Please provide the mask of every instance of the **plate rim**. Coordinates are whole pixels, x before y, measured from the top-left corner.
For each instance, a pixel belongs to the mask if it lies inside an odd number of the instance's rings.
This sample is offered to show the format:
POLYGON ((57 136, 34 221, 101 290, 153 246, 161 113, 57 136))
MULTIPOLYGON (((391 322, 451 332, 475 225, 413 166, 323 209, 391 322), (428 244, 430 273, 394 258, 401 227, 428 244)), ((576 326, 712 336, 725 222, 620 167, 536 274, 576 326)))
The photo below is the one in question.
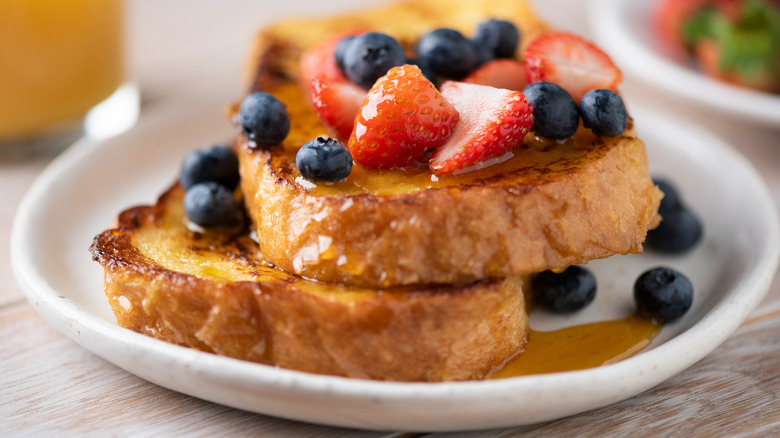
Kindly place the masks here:
MULTIPOLYGON (((643 362, 654 362, 654 373, 662 377, 651 382, 630 381, 622 389, 599 399, 584 409, 568 407, 568 412, 537 418, 533 422, 543 421, 603 406, 630 397, 659 383, 689 367, 727 339, 766 293, 780 258, 780 222, 773 202, 765 206, 767 214, 773 218, 767 244, 758 264, 753 266, 724 299, 739 292, 749 298, 723 307, 720 302, 691 327, 651 350, 614 364, 597 368, 559 373, 473 382, 415 383, 381 382, 311 374, 241 361, 174 345, 119 327, 86 310, 51 287, 44 274, 35 267, 29 239, 34 230, 29 219, 42 207, 38 201, 53 184, 66 175, 69 166, 89 157, 94 151, 111 145, 111 141, 97 142, 82 140, 54 160, 35 181, 24 197, 14 219, 11 238, 12 267, 14 275, 28 300, 49 323, 87 349, 134 374, 159 385, 203 399, 247 410, 292 419, 336 426, 388 430, 394 420, 375 422, 352 418, 311 418, 304 413, 297 415, 265 409, 261 411, 241 403, 213 396, 205 397, 155 379, 119 364, 110 355, 111 349, 121 347, 153 352, 169 363, 184 366, 216 381, 246 385, 254 389, 272 389, 293 392, 301 397, 318 390, 321 396, 367 401, 378 398, 387 403, 447 401, 455 404, 471 401, 475 398, 502 397, 510 402, 525 394, 549 387, 563 389, 580 386, 583 379, 590 382, 607 384, 618 376, 635 376, 647 369, 643 362), (682 353, 686 357, 682 364, 665 362, 658 359, 671 352, 682 353), (98 348, 87 337, 102 335, 109 345, 98 348), (697 351, 687 353, 679 345, 691 345, 689 339, 697 341, 697 351), (227 376, 219 370, 226 366, 235 374, 227 376), (725 318, 728 324, 720 323, 725 318)), ((702 128, 688 123, 685 130, 703 138, 747 170, 758 185, 760 192, 757 196, 772 200, 768 188, 751 164, 731 146, 702 128)), ((469 424, 449 423, 423 418, 424 430, 463 430, 529 424, 505 418, 486 424, 465 418, 469 424)), ((680 124, 639 106, 632 108, 632 113, 640 115, 637 119, 675 126, 680 124)))
POLYGON ((630 6, 642 8, 645 16, 651 15, 648 9, 653 0, 593 0, 588 9, 588 21, 596 42, 602 47, 615 59, 626 59, 633 57, 633 61, 618 64, 623 68, 644 82, 682 98, 751 121, 780 127, 780 94, 775 95, 724 83, 708 77, 697 71, 682 66, 657 53, 645 44, 637 34, 629 29, 625 16, 630 6))

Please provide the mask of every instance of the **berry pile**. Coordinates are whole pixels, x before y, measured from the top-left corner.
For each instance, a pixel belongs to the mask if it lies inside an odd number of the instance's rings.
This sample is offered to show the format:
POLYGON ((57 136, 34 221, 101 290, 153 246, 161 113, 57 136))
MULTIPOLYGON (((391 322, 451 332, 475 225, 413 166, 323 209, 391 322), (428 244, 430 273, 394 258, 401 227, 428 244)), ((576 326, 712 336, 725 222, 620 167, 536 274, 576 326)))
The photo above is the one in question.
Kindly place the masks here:
MULTIPOLYGON (((606 54, 591 43, 575 35, 559 32, 547 33, 528 43, 522 61, 515 60, 521 39, 520 31, 509 21, 491 19, 478 24, 471 39, 454 29, 440 27, 424 35, 411 47, 406 47, 387 34, 363 30, 352 30, 335 34, 302 53, 299 80, 303 89, 310 91, 313 108, 335 143, 315 139, 312 144, 321 149, 326 144, 346 144, 354 162, 366 167, 379 169, 402 168, 430 157, 429 166, 433 174, 444 175, 479 169, 480 162, 505 155, 521 143, 529 129, 543 137, 560 140, 572 137, 581 123, 599 136, 617 136, 626 129, 628 117, 622 100, 615 90, 623 75, 606 54)), ((267 93, 253 93, 241 105, 241 122, 246 137, 258 146, 272 146, 283 141, 289 129, 289 121, 283 104, 267 93)), ((301 172, 305 178, 320 181, 337 181, 341 173, 329 170, 332 164, 318 166, 311 161, 331 155, 306 152, 300 158, 309 170, 301 172)))
MULTIPOLYGON (((314 110, 333 138, 319 137, 300 147, 295 162, 302 177, 312 181, 330 183, 348 178, 354 162, 373 169, 402 168, 428 159, 432 173, 446 175, 478 168, 481 162, 511 152, 530 130, 548 139, 563 140, 573 136, 581 124, 598 136, 617 136, 625 131, 629 119, 622 99, 615 91, 623 75, 607 55, 591 43, 575 35, 562 32, 546 33, 527 45, 522 63, 514 59, 521 37, 516 27, 507 21, 491 20, 479 24, 471 40, 454 29, 436 29, 422 37, 414 47, 416 58, 407 58, 407 50, 392 37, 378 32, 352 31, 339 33, 307 50, 301 57, 300 85, 310 92, 314 110)), ((232 193, 238 182, 237 161, 232 149, 218 147, 191 153, 184 161, 180 182, 188 191, 184 202, 190 220, 206 227, 228 224, 237 217, 238 207, 232 193)), ((640 276, 633 289, 638 311, 667 323, 678 319, 691 307, 693 290, 690 281, 680 273, 666 267, 651 269, 640 276)), ((582 309, 594 300, 598 286, 594 275, 582 266, 571 266, 558 274, 548 270, 533 277, 532 288, 536 301, 552 312, 569 313, 582 309)), ((663 252, 675 253, 687 250, 700 240, 703 227, 695 215, 682 203, 677 191, 668 182, 657 180, 657 184, 665 194, 659 210, 664 219, 661 226, 647 234, 647 246, 663 252)), ((291 127, 285 105, 269 93, 259 92, 248 95, 241 104, 240 119, 243 132, 253 147, 271 147, 283 142, 291 127)))

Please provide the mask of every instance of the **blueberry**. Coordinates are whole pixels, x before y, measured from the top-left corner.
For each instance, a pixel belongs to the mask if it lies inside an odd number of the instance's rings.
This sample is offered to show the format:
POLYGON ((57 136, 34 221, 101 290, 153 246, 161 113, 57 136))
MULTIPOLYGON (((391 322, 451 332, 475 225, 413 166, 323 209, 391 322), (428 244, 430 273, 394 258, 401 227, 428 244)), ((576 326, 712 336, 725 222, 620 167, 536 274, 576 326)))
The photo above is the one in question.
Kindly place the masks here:
POLYGON ((628 117, 624 103, 621 97, 616 93, 608 89, 594 89, 587 92, 582 98, 579 105, 579 111, 583 121, 583 125, 591 130, 596 136, 615 136, 623 133, 626 129, 628 117))
POLYGON ((441 28, 433 31, 423 36, 417 44, 417 55, 426 60, 436 74, 457 79, 464 77, 480 65, 480 57, 475 44, 466 38, 459 32, 453 29, 441 28))
POLYGON ((265 92, 256 92, 247 96, 243 101, 240 108, 240 122, 244 133, 248 139, 261 146, 277 145, 285 139, 290 129, 290 121, 285 105, 275 97, 265 92))
POLYGON ((634 298, 641 315, 660 318, 664 322, 669 322, 679 319, 690 309, 693 299, 693 287, 689 279, 679 272, 667 267, 658 267, 647 271, 638 278, 634 286, 634 298))
POLYGON ((370 89, 379 78, 385 75, 390 68, 404 64, 406 60, 404 49, 396 40, 386 34, 375 32, 369 32, 356 37, 347 43, 343 55, 344 73, 352 82, 365 89, 370 89))
POLYGON ((672 254, 681 253, 693 247, 701 238, 703 234, 703 228, 701 222, 695 214, 687 208, 682 207, 662 212, 662 221, 658 227, 648 232, 645 243, 650 248, 659 252, 672 254))
POLYGON ((345 72, 344 59, 344 55, 347 49, 351 43, 357 37, 353 36, 348 36, 341 39, 337 44, 334 50, 334 55, 335 61, 340 70, 344 73, 345 72))
POLYGON ((576 103, 568 92, 557 84, 546 82, 537 82, 529 85, 525 88, 524 93, 529 103, 533 108, 534 122, 532 130, 540 136, 555 139, 565 139, 570 137, 576 132, 579 122, 579 115, 576 103))
POLYGON ((513 58, 519 44, 520 36, 518 29, 512 22, 502 20, 492 19, 478 25, 477 31, 474 40, 477 44, 488 49, 494 58, 513 58))
POLYGON ((204 227, 211 227, 229 225, 237 219, 239 208, 232 191, 217 183, 213 182, 203 182, 194 185, 187 190, 184 199, 184 208, 189 219, 193 222, 204 227))
POLYGON ((471 42, 474 47, 478 57, 477 67, 484 64, 489 62, 495 59, 493 49, 480 43, 476 41, 472 40, 471 42))
POLYGON ((239 166, 237 157, 234 151, 230 147, 219 145, 215 145, 208 149, 193 151, 186 156, 183 162, 180 177, 180 183, 186 190, 198 183, 212 181, 220 184, 231 190, 235 189, 240 179, 239 174, 239 166))
POLYGON ((308 142, 301 147, 296 156, 296 164, 302 176, 308 180, 313 181, 318 181, 335 182, 345 179, 351 172, 353 160, 349 150, 341 143, 333 139, 324 137, 319 137, 314 140, 308 142))
POLYGON ((559 274, 551 271, 544 271, 535 276, 532 281, 532 290, 536 301, 549 310, 556 313, 569 313, 577 311, 585 307, 593 301, 596 295, 597 285, 595 277, 589 270, 579 266, 571 266, 559 274))
POLYGON ((661 201, 658 211, 662 215, 666 212, 677 209, 683 208, 677 191, 671 183, 663 179, 657 178, 653 178, 654 184, 665 194, 661 201))
POLYGON ((409 59, 406 61, 408 65, 409 64, 415 65, 419 67, 423 75, 430 81, 435 85, 439 85, 437 83, 436 75, 430 65, 426 60, 419 58, 415 58, 413 59, 409 59))

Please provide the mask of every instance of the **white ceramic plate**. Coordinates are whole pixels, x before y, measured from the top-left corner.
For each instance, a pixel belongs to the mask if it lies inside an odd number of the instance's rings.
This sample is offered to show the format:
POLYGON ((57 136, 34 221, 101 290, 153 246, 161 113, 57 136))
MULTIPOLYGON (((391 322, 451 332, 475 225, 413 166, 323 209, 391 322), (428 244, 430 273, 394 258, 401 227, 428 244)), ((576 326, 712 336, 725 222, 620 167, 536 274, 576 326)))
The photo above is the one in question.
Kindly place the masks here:
POLYGON ((52 163, 26 195, 15 221, 12 238, 13 270, 30 303, 54 326, 94 353, 138 376, 165 387, 214 402, 276 416, 331 425, 388 430, 439 431, 503 427, 550 420, 614 403, 642 392, 692 365, 724 341, 764 295, 778 260, 778 218, 764 184, 743 157, 715 137, 695 127, 679 125, 640 109, 634 111, 639 131, 647 141, 654 171, 675 180, 688 203, 705 219, 706 237, 695 251, 674 259, 650 255, 616 257, 590 264, 601 283, 597 300, 585 311, 573 317, 557 317, 536 312, 531 325, 538 330, 627 316, 634 309, 630 291, 635 278, 645 269, 662 263, 673 266, 690 276, 696 289, 693 309, 680 321, 665 327, 649 349, 621 363, 588 370, 490 381, 451 383, 387 383, 308 374, 230 359, 169 344, 117 327, 102 291, 102 268, 91 260, 87 250, 93 236, 105 228, 121 209, 140 202, 149 203, 175 179, 181 158, 189 151, 229 137, 230 129, 216 111, 180 107, 167 107, 145 116, 130 133, 101 143, 80 142, 52 163))
POLYGON ((724 83, 710 78, 697 71, 690 61, 680 59, 664 46, 654 32, 652 20, 654 6, 660 0, 592 0, 589 10, 589 21, 596 41, 626 73, 632 74, 649 84, 672 93, 688 101, 748 120, 780 128, 780 95, 756 91, 724 83))

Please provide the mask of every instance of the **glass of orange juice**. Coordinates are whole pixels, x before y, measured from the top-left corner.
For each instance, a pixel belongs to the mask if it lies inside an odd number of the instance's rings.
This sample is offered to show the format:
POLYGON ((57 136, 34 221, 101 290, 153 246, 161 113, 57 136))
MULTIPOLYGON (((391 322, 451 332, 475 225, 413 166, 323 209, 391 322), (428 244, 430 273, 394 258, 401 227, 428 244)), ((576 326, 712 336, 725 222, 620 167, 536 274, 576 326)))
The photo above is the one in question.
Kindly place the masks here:
MULTIPOLYGON (((123 0, 0 0, 0 148, 66 141, 73 132, 82 132, 82 123, 89 112, 120 90, 125 80, 123 24, 124 7, 123 0)), ((136 107, 125 111, 132 120, 119 123, 132 124, 137 116, 137 94, 127 102, 136 107)))

